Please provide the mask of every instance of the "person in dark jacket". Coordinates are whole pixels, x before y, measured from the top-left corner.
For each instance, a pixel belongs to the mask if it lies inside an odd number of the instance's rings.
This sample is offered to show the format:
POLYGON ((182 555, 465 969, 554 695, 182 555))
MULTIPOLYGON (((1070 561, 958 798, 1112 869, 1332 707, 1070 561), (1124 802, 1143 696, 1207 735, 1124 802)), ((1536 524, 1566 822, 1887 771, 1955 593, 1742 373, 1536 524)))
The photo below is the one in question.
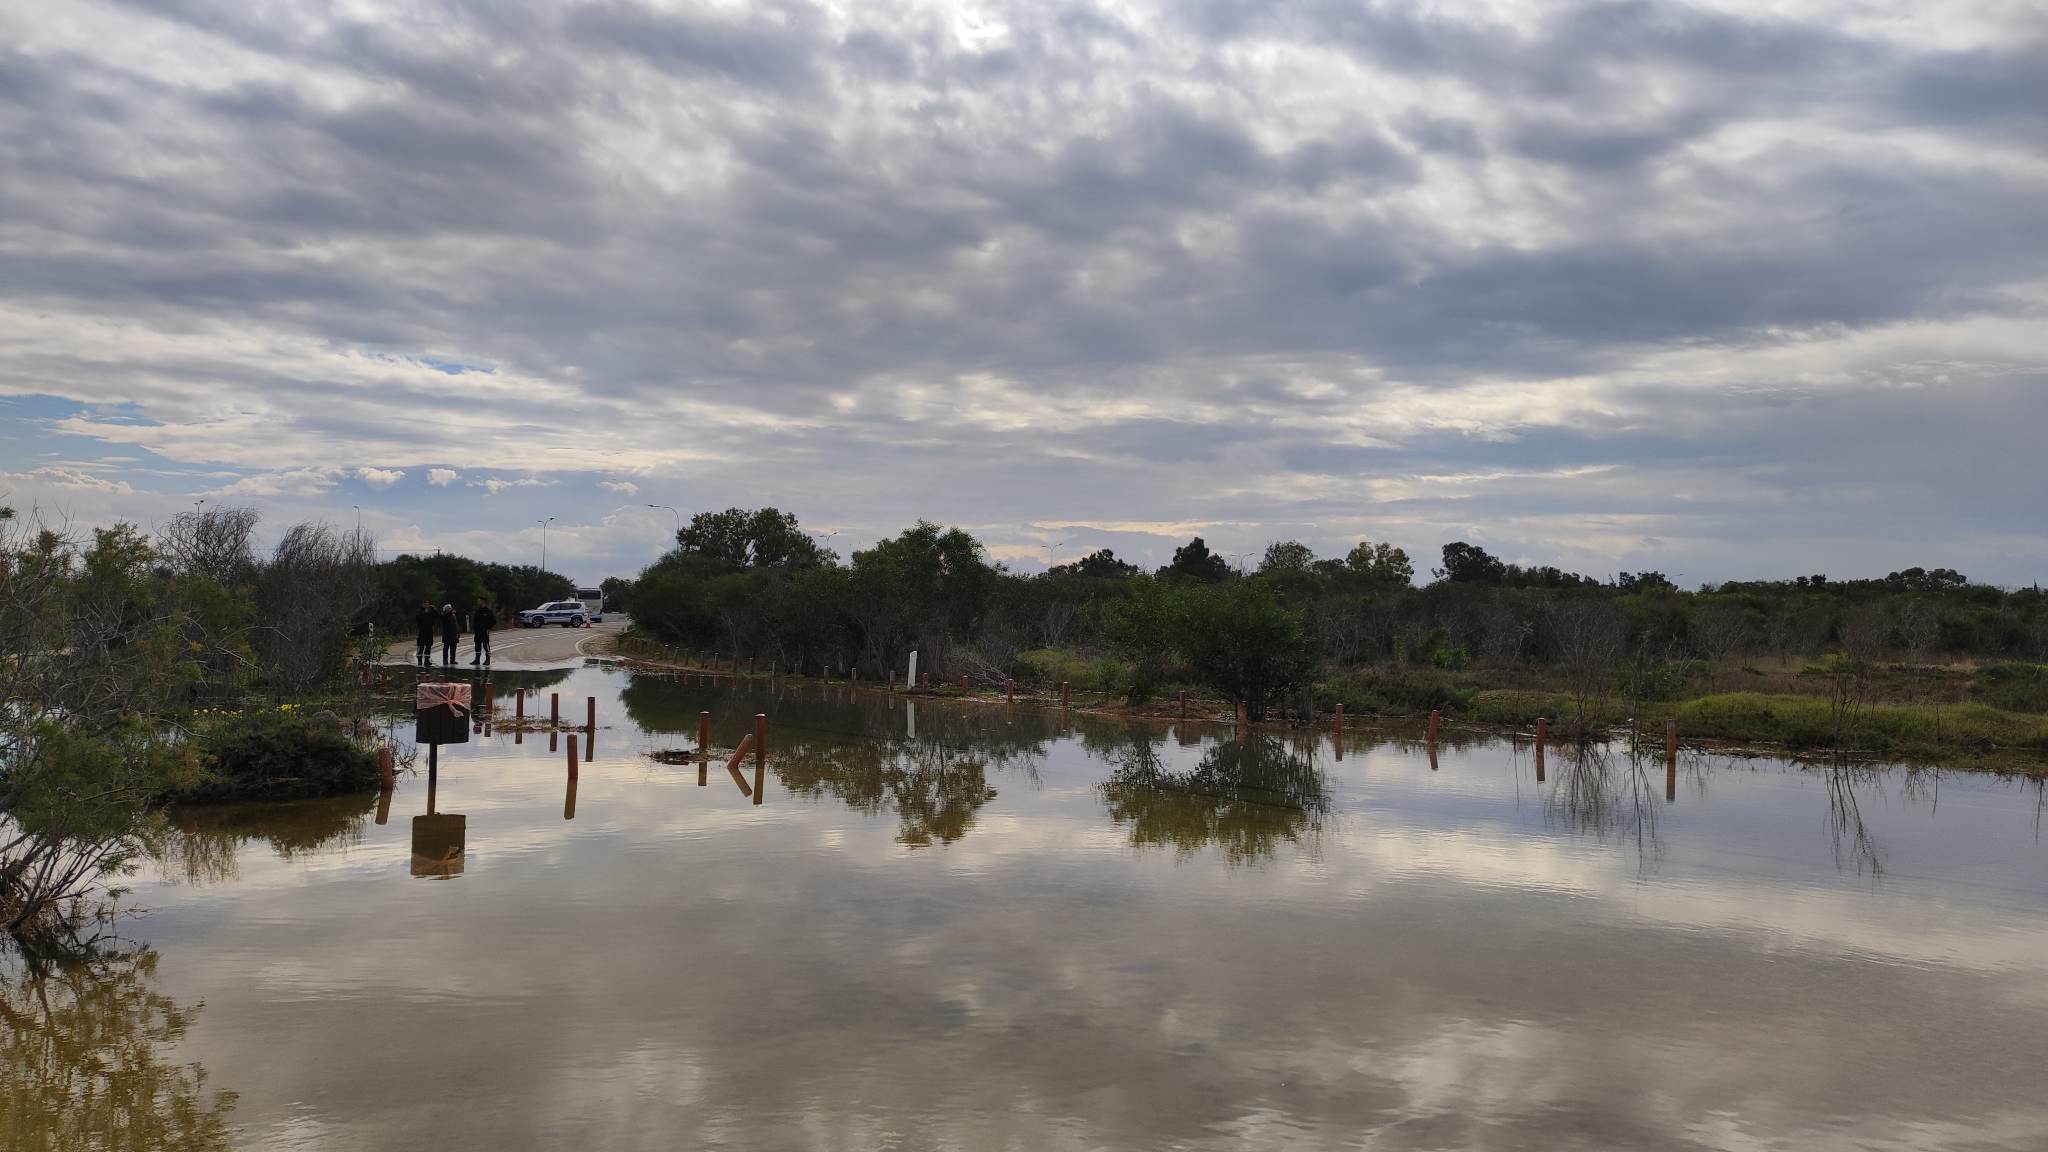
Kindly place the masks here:
POLYGON ((460 620, 451 604, 444 604, 441 614, 442 662, 444 666, 453 664, 462 629, 460 620))
POLYGON ((430 602, 423 600, 416 615, 416 664, 422 667, 431 666, 436 627, 439 615, 433 608, 430 602))
POLYGON ((472 613, 471 619, 473 656, 471 665, 477 665, 480 661, 485 666, 490 665, 491 633, 496 623, 496 617, 487 600, 480 600, 472 613))

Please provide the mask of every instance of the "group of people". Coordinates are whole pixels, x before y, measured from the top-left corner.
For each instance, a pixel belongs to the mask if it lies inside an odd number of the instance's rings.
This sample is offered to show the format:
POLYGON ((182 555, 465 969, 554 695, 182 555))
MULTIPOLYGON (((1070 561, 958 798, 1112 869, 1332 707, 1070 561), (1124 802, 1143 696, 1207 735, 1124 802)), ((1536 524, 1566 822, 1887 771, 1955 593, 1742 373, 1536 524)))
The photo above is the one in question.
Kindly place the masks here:
MULTIPOLYGON (((451 665, 456 662, 458 644, 463 631, 462 622, 452 604, 446 604, 437 612, 429 601, 423 601, 416 616, 417 635, 416 662, 420 667, 431 667, 437 631, 441 642, 441 665, 451 665)), ((469 620, 472 639, 472 665, 489 666, 491 651, 491 634, 498 620, 487 600, 480 600, 470 614, 469 620)))

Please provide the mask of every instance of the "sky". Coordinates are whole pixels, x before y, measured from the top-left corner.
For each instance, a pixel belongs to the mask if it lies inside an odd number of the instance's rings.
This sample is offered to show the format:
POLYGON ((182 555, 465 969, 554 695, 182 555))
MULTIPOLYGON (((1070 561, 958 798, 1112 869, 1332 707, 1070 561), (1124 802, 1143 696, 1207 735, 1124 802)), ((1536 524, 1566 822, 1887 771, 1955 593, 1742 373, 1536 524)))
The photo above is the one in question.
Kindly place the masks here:
POLYGON ((775 505, 846 553, 924 519, 965 527, 1020 572, 1102 548, 1153 565, 1195 533, 1240 563, 1282 538, 1337 556, 1361 538, 1404 546, 1425 570, 1446 541, 1597 575, 1656 568, 1686 583, 1951 566, 1982 582, 2024 585, 2048 576, 2048 8, 2033 0, 1597 3, 1442 0, 1436 3, 677 2, 78 0, 0 6, 0 501, 81 527, 125 519, 153 526, 200 500, 255 506, 271 534, 304 518, 369 529, 389 551, 441 549, 515 563, 547 561, 580 582, 637 572, 693 510, 775 505))

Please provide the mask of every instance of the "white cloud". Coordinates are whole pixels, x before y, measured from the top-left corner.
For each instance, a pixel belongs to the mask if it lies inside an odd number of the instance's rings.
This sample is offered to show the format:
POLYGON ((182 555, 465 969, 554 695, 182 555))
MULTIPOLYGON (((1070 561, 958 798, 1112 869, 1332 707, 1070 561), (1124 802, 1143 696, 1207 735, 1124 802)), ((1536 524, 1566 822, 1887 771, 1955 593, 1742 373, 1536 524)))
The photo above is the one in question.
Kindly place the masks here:
POLYGON ((403 479, 406 474, 403 470, 368 467, 357 468, 355 474, 357 478, 372 486, 381 488, 388 487, 403 479))
POLYGON ((474 488, 483 488, 487 495, 495 496, 506 490, 516 488, 543 487, 553 486, 555 482, 542 480, 533 476, 514 480, 509 480, 493 478, 469 481, 467 486, 474 488))
POLYGON ((459 474, 456 470, 438 467, 428 469, 428 485, 435 487, 447 487, 459 479, 459 474))
POLYGON ((600 482, 600 487, 606 490, 623 495, 637 495, 640 490, 638 485, 630 481, 614 481, 608 480, 600 482))
POLYGON ((12 472, 0 473, 0 478, 36 486, 89 491, 117 495, 129 495, 135 491, 127 481, 102 477, 77 467, 46 466, 27 472, 12 472))
POLYGON ((208 497, 309 497, 323 494, 332 488, 335 482, 335 472, 318 468, 299 468, 244 477, 207 493, 208 497))

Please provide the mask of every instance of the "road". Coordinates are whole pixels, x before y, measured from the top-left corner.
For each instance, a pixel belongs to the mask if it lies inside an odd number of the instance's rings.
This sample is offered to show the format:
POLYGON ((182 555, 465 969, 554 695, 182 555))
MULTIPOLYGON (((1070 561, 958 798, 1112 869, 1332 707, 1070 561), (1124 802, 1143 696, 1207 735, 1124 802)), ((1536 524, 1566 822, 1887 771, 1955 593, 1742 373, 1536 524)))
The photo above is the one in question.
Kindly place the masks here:
MULTIPOLYGON (((493 633, 492 666, 499 669, 556 667, 577 662, 584 656, 602 654, 608 651, 614 638, 627 626, 623 616, 609 616, 604 623, 581 629, 547 627, 531 629, 512 626, 493 633)), ((415 650, 413 640, 409 637, 388 646, 382 663, 404 665, 413 663, 415 650)), ((457 649, 457 662, 466 668, 472 655, 470 637, 464 636, 457 649)), ((440 653, 438 640, 433 656, 438 663, 440 653)))

